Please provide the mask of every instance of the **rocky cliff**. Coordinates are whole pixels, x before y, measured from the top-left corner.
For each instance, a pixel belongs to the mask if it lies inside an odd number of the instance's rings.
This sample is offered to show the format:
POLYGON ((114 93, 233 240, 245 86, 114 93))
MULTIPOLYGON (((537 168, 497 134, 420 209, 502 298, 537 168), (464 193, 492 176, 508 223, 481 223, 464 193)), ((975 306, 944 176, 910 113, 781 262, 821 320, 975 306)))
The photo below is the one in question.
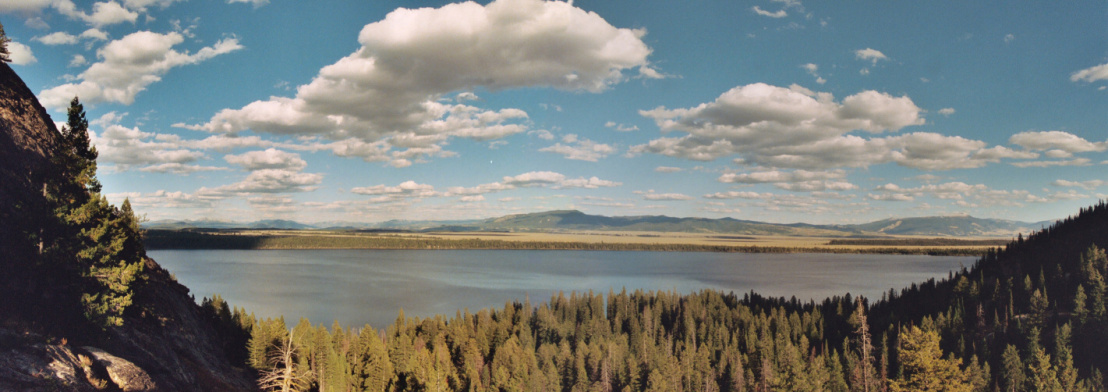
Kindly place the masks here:
POLYGON ((134 304, 125 312, 123 325, 103 331, 85 331, 74 325, 56 325, 82 317, 69 310, 55 292, 38 256, 36 233, 49 213, 43 197, 43 185, 53 171, 51 159, 59 143, 59 133, 50 117, 34 95, 7 64, 0 62, 0 253, 0 335, 0 390, 82 390, 237 391, 256 389, 249 374, 232 366, 221 350, 222 339, 190 295, 187 288, 179 284, 153 260, 147 258, 141 283, 135 288, 134 304))

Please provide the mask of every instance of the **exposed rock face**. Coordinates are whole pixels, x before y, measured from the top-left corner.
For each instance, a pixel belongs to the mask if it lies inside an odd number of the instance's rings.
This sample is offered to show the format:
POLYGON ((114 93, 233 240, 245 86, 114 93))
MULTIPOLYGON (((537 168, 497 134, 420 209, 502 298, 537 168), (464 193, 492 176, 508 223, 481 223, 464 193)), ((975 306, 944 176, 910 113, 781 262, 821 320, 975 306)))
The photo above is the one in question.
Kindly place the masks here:
POLYGON ((29 314, 36 312, 57 312, 64 307, 49 307, 53 292, 47 283, 36 282, 37 245, 34 238, 36 219, 46 212, 42 186, 52 171, 51 160, 59 142, 60 135, 49 115, 22 81, 5 63, 0 62, 0 253, 0 337, 0 390, 62 390, 93 391, 101 389, 132 391, 241 391, 257 389, 248 374, 231 366, 221 349, 221 339, 185 287, 176 282, 153 259, 147 259, 142 280, 135 288, 134 302, 125 314, 123 326, 110 329, 90 345, 78 348, 67 344, 57 331, 65 328, 48 328, 29 314), (26 310, 29 300, 37 304, 32 313, 26 310))

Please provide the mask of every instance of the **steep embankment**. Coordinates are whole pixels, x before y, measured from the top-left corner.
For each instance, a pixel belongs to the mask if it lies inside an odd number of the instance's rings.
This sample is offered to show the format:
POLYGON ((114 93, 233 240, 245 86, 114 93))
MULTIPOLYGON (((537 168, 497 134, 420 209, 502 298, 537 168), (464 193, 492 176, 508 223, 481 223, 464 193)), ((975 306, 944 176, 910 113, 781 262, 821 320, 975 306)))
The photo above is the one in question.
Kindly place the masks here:
POLYGON ((123 325, 102 331, 90 329, 78 321, 83 317, 71 306, 66 293, 54 284, 57 269, 39 256, 38 233, 49 222, 51 213, 43 195, 43 184, 51 180, 54 170, 51 160, 59 145, 59 134, 52 120, 30 90, 7 64, 0 63, 0 253, 0 299, 0 384, 0 390, 229 390, 254 390, 252 379, 227 361, 221 348, 222 340, 184 286, 177 283, 153 260, 147 258, 140 281, 134 288, 134 302, 123 315, 123 325))

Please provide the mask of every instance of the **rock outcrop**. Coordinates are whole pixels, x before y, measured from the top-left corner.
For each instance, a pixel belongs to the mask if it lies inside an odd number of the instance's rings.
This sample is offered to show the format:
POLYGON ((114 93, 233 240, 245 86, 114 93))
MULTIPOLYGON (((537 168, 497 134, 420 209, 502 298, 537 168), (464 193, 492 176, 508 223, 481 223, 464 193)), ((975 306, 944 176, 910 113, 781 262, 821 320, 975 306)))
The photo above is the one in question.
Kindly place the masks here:
POLYGON ((0 390, 246 391, 257 389, 248 373, 231 365, 222 350, 223 339, 203 313, 186 287, 178 283, 152 259, 146 259, 142 279, 135 287, 134 302, 125 314, 123 325, 103 332, 79 334, 80 346, 66 341, 66 326, 48 325, 51 321, 68 319, 64 317, 39 317, 43 313, 67 311, 65 306, 51 307, 54 296, 49 284, 35 281, 42 275, 34 233, 47 210, 43 195, 43 185, 52 172, 51 159, 57 148, 60 135, 49 115, 29 89, 7 64, 0 62, 0 253, 0 319, 0 390))

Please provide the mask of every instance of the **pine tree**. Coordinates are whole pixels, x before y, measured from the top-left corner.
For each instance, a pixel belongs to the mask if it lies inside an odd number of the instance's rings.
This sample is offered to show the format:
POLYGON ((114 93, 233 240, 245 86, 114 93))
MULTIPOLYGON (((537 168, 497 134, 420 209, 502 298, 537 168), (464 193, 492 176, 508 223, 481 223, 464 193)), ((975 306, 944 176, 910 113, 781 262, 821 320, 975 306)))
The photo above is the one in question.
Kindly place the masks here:
POLYGON ((78 277, 70 284, 75 290, 85 317, 94 324, 103 328, 122 325, 124 312, 132 303, 133 285, 139 277, 146 257, 138 222, 129 201, 125 200, 121 208, 114 207, 100 194, 101 186, 96 177, 96 159, 99 153, 90 144, 87 121, 82 103, 74 97, 68 110, 68 122, 63 128, 59 148, 53 158, 55 171, 46 185, 45 194, 54 211, 55 220, 44 223, 44 259, 67 275, 74 275, 78 277))
POLYGON ((937 333, 932 331, 923 331, 918 327, 912 326, 901 331, 900 338, 901 343, 900 356, 904 369, 904 374, 902 379, 890 381, 890 389, 894 391, 963 391, 968 392, 972 390, 971 386, 967 383, 967 376, 958 366, 958 361, 952 358, 944 359, 939 345, 940 339, 937 333))
POLYGON ((1022 391, 1026 379, 1024 367, 1017 348, 1009 343, 1002 355, 1001 380, 1001 386, 1005 392, 1013 392, 1022 391))
POLYGON ((3 27, 2 23, 0 23, 0 61, 5 62, 11 62, 10 53, 8 47, 8 43, 12 41, 7 37, 3 27))

